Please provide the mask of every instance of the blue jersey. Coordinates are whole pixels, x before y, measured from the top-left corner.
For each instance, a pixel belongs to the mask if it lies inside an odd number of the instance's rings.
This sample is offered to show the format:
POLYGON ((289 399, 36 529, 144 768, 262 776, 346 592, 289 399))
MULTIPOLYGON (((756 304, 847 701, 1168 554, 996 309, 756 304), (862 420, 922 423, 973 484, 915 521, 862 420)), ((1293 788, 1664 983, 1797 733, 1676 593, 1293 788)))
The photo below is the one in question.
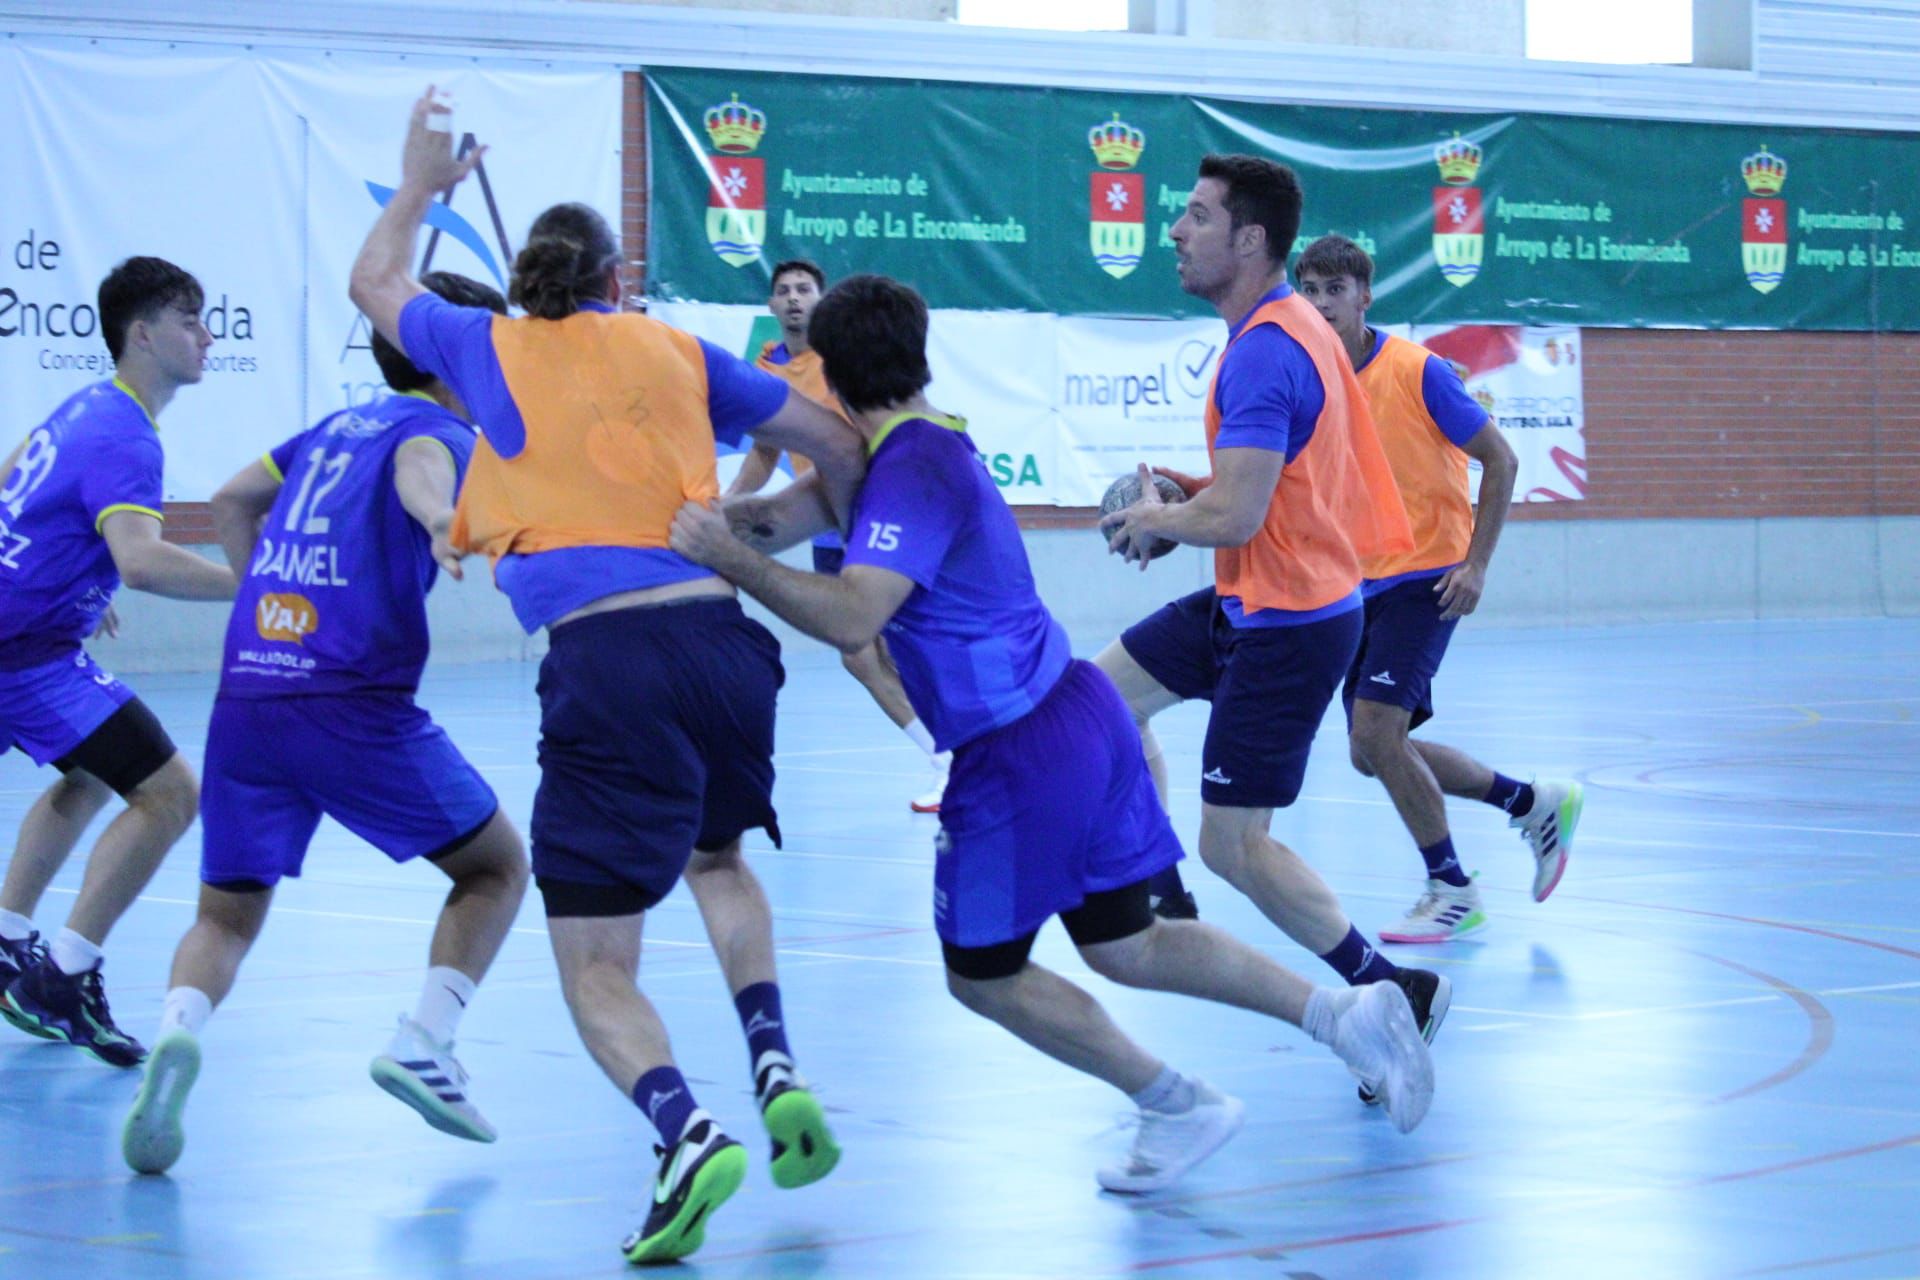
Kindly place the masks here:
POLYGON ((464 472, 476 435, 470 425, 429 399, 414 394, 391 396, 373 405, 339 412, 276 448, 262 460, 283 481, 238 592, 226 637, 220 693, 224 698, 377 691, 414 693, 429 650, 424 598, 438 574, 429 534, 405 511, 394 485, 394 452, 408 440, 425 437, 447 448, 458 475, 464 472))
POLYGON ((960 422, 907 416, 888 424, 873 440, 868 474, 855 504, 845 563, 873 565, 901 574, 918 584, 887 625, 886 638, 906 693, 940 749, 948 749, 1020 719, 1037 706, 1063 674, 1071 657, 1067 636, 1038 597, 1018 525, 960 422))
POLYGON ((0 670, 21 670, 73 652, 95 631, 121 581, 101 529, 109 515, 130 511, 162 518, 164 453, 154 420, 124 384, 115 379, 94 384, 69 397, 28 438, 13 472, 0 480, 0 670))

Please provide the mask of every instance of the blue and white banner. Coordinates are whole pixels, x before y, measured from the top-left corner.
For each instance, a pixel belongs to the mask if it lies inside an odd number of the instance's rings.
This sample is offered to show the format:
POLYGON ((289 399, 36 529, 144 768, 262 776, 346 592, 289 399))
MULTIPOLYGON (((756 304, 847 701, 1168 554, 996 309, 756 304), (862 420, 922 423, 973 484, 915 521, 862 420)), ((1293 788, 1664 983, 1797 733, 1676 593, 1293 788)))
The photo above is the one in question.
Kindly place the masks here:
POLYGON ((112 372, 95 309, 97 285, 114 264, 132 255, 163 256, 197 275, 207 291, 206 322, 215 339, 202 384, 183 388, 162 417, 169 501, 201 501, 250 460, 328 412, 384 393, 365 327, 347 298, 348 269, 397 174, 409 106, 429 82, 452 89, 456 145, 487 147, 483 169, 432 211, 416 267, 457 271, 502 289, 528 223, 546 205, 567 199, 589 203, 619 227, 621 78, 617 68, 553 71, 325 55, 264 57, 237 50, 187 54, 153 45, 14 40, 0 50, 0 200, 0 454, 28 432, 69 393, 112 372))

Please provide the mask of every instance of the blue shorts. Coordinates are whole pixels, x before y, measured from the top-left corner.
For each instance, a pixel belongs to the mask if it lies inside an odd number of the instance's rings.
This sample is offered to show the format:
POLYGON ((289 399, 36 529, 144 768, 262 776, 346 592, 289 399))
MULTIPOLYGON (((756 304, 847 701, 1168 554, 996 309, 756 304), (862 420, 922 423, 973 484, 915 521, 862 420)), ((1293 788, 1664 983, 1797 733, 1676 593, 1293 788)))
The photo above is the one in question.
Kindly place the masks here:
POLYGON ((812 560, 815 573, 834 575, 839 573, 845 561, 845 551, 842 547, 822 545, 817 543, 812 545, 812 560))
POLYGON ((598 613, 554 628, 538 682, 542 716, 539 756, 542 773, 531 820, 532 865, 550 916, 614 916, 646 911, 673 889, 694 849, 721 849, 751 829, 766 828, 777 848, 780 839, 772 800, 775 700, 784 679, 777 640, 730 598, 701 598, 679 603, 598 613))
POLYGON ((321 816, 329 816, 397 862, 451 852, 479 833, 498 808, 495 794, 430 717, 406 695, 366 693, 265 698, 217 697, 208 728, 201 799, 202 881, 209 885, 272 886, 284 877, 297 877, 321 816))
POLYGON ((941 810, 935 874, 935 923, 943 943, 970 948, 996 945, 1029 935, 1052 915, 1078 907, 1088 895, 1132 885, 1177 862, 1183 852, 1155 793, 1132 717, 1112 682, 1091 663, 1075 660, 1037 706, 1019 720, 956 747, 941 810))
POLYGON ((1362 631, 1362 610, 1356 608, 1298 626, 1236 627, 1225 614, 1211 587, 1170 603, 1122 634, 1122 643, 1129 656, 1159 684, 1183 699, 1206 699, 1213 704, 1203 749, 1202 800, 1211 805, 1248 808, 1280 808, 1291 804, 1299 795, 1313 738, 1352 661, 1362 631))
POLYGON ((96 663, 83 648, 71 655, 21 670, 0 671, 0 751, 15 745, 39 765, 55 763, 68 755, 134 696, 130 689, 96 663))
POLYGON ((1365 599, 1365 631, 1342 690, 1349 728, 1356 698, 1386 704, 1410 711, 1410 727, 1417 727, 1433 717, 1431 686, 1459 619, 1442 620, 1436 576, 1406 580, 1365 599))

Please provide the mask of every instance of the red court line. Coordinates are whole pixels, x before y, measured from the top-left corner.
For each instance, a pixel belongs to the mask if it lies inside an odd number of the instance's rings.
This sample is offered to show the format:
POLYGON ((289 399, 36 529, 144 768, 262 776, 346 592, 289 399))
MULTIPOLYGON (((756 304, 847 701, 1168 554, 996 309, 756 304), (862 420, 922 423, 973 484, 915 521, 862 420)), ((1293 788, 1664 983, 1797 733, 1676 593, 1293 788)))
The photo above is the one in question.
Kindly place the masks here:
POLYGON ((1907 1244, 1846 1254, 1811 1259, 1776 1265, 1736 1273, 1729 1280, 1741 1280, 1745 1278, 1780 1274, 1829 1266, 1847 1262, 1886 1257, 1909 1252, 1920 1251, 1920 1241, 1907 1244))
POLYGON ((1920 961, 1920 952, 1892 944, 1784 921, 1660 904, 1644 903, 1582 895, 1563 895, 1577 901, 1679 913, 1751 924, 1799 932, 1861 946, 1877 949, 1920 961))
MULTIPOLYGON (((1289 1253, 1424 1234, 1526 1214, 1537 1214, 1550 1211, 1535 1203, 1506 1213, 1426 1222, 1368 1232, 1287 1242, 1272 1242, 1212 1253, 1143 1261, 1124 1268, 1129 1272, 1139 1272, 1275 1253, 1289 1253)), ((1920 1132, 1881 1142, 1732 1173, 1686 1180, 1647 1190, 1688 1190, 1763 1177, 1798 1169, 1827 1164, 1920 1143, 1920 1132)))

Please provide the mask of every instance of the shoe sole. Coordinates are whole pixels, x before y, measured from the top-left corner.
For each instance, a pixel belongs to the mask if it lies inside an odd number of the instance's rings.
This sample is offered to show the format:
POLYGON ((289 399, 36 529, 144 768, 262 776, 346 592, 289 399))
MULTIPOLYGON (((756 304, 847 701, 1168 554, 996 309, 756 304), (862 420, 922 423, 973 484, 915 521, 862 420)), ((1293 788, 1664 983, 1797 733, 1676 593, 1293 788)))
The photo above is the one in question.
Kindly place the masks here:
MULTIPOLYGON (((1450 1009, 1451 993, 1451 981, 1444 975, 1436 974, 1437 984, 1433 998, 1430 1002, 1428 1016, 1424 1025, 1418 1028, 1425 1043, 1431 1046, 1450 1009)), ((1380 1105, 1380 1095, 1363 1084, 1359 1087, 1358 1095, 1361 1101, 1368 1106, 1380 1105)))
POLYGON ((472 1121, 447 1107, 427 1086, 390 1056, 383 1055, 373 1060, 369 1068, 370 1078, 381 1088, 416 1112, 434 1129, 462 1139, 483 1143, 496 1142, 497 1134, 490 1130, 477 1127, 472 1121))
POLYGON ((59 1041, 61 1037, 41 1027, 37 1020, 13 1007, 10 996, 0 996, 0 1019, 4 1019, 8 1024, 28 1035, 41 1039, 59 1041))
POLYGON ((1382 931, 1379 937, 1384 942, 1398 944, 1441 944, 1471 936, 1480 932, 1490 923, 1484 911, 1476 911, 1458 926, 1441 933, 1416 935, 1411 933, 1382 931))
POLYGON ((154 1175, 164 1173, 178 1161, 185 1145, 181 1117, 190 1091, 196 1081, 202 1060, 198 1043, 192 1035, 179 1031, 160 1039, 149 1056, 143 1081, 122 1130, 122 1157, 137 1174, 154 1175))
POLYGON ((771 1161, 771 1175, 776 1187, 794 1189, 822 1180, 835 1168, 842 1154, 827 1125, 823 1109, 809 1090, 793 1089, 782 1094, 769 1105, 763 1115, 763 1121, 779 1152, 771 1161))
POLYGON ((117 1069, 131 1069, 139 1066, 146 1060, 147 1054, 143 1049, 129 1061, 118 1061, 105 1055, 91 1043, 73 1040, 62 1028, 44 1022, 15 1003, 11 991, 0 996, 0 1009, 4 1009, 7 1021, 29 1034, 75 1047, 102 1064, 117 1069))
POLYGON ((1559 810, 1559 835, 1554 857, 1555 864, 1542 888, 1540 874, 1537 870, 1532 897, 1536 903, 1543 902, 1550 896, 1563 878, 1574 834, 1578 826, 1584 807, 1584 792, 1579 783, 1573 783, 1559 810))
POLYGON ((1204 1146, 1183 1163, 1166 1171, 1152 1180, 1136 1180, 1129 1182, 1097 1178, 1103 1189, 1118 1194, 1149 1194, 1169 1187, 1215 1154, 1240 1131, 1244 1122, 1244 1104, 1240 1099, 1228 1096, 1228 1123, 1204 1146))
POLYGON ((744 1181, 748 1164, 745 1149, 735 1144, 718 1151, 693 1175, 693 1185, 685 1205, 667 1226, 623 1252, 629 1263, 644 1265, 674 1261, 692 1254, 704 1244, 704 1232, 713 1212, 736 1192, 744 1181))
MULTIPOLYGON (((1397 1131, 1405 1135, 1419 1126, 1431 1104, 1434 1082, 1431 1056, 1405 995, 1396 985, 1392 990, 1397 998, 1386 1002, 1386 1031, 1389 1048, 1389 1069, 1377 1092, 1397 1131)), ((1446 1002, 1450 1006, 1450 990, 1446 1002)))

